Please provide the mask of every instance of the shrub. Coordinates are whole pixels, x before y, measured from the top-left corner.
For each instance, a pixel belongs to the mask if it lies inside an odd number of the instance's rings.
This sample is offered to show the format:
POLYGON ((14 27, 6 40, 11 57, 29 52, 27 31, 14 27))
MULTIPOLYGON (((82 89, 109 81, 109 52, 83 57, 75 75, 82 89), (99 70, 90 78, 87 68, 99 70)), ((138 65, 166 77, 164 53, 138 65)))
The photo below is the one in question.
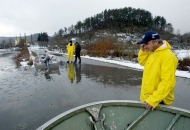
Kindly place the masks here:
POLYGON ((178 69, 181 70, 188 71, 188 68, 185 66, 190 66, 190 57, 186 57, 188 58, 184 58, 183 60, 179 60, 178 69))
POLYGON ((20 53, 17 53, 19 54, 15 56, 15 59, 16 67, 19 67, 20 65, 20 61, 21 63, 22 59, 26 59, 25 60, 30 62, 31 65, 30 55, 27 47, 25 46, 21 49, 20 53))
POLYGON ((31 60, 29 60, 28 65, 31 65, 29 66, 33 65, 33 61, 31 60))
POLYGON ((35 52, 31 51, 32 54, 35 58, 37 55, 35 52))
POLYGON ((107 56, 111 55, 112 52, 115 48, 114 44, 108 39, 100 39, 102 40, 97 40, 92 46, 88 48, 87 54, 91 56, 108 57, 107 56))

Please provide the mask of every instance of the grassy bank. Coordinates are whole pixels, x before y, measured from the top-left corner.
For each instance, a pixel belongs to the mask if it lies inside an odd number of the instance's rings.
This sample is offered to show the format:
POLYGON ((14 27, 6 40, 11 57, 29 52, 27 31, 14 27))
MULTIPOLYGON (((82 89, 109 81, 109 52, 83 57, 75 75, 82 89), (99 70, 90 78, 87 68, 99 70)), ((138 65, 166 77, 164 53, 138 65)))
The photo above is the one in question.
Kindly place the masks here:
POLYGON ((27 61, 28 61, 28 65, 33 65, 33 62, 30 58, 30 54, 27 47, 23 47, 20 52, 21 53, 18 53, 15 57, 15 62, 17 67, 20 67, 21 66, 20 62, 24 60, 27 61))

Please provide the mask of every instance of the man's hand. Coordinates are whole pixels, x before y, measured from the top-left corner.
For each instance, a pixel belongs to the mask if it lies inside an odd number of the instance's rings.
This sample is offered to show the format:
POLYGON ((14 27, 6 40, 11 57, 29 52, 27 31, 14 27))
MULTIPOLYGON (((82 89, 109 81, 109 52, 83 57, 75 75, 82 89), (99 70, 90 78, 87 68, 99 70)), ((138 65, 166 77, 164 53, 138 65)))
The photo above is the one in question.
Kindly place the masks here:
POLYGON ((146 51, 145 46, 145 44, 141 44, 143 45, 140 45, 140 49, 143 51, 146 51))
POLYGON ((154 110, 154 109, 151 105, 146 102, 145 101, 145 105, 146 109, 149 109, 154 110))
POLYGON ((146 44, 141 44, 140 47, 141 50, 144 51, 150 51, 146 44))

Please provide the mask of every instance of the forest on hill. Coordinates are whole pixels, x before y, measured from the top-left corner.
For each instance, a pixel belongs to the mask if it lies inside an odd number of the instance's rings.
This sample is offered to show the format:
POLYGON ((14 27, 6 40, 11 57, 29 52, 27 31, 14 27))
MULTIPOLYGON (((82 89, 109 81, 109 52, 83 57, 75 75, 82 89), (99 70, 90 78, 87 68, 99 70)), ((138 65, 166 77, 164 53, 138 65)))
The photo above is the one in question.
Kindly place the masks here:
POLYGON ((173 33, 174 29, 171 23, 167 23, 166 19, 162 16, 155 16, 154 18, 150 12, 143 9, 137 9, 130 7, 124 7, 126 8, 118 9, 111 9, 107 10, 107 9, 100 13, 92 17, 86 18, 83 22, 79 21, 74 25, 69 26, 71 27, 64 27, 64 29, 60 29, 54 36, 59 35, 63 37, 65 36, 72 35, 80 35, 85 33, 97 31, 101 30, 105 30, 109 32, 110 33, 134 33, 138 32, 139 33, 143 33, 143 32, 151 29, 159 32, 164 31, 169 33, 173 33))
POLYGON ((175 47, 179 48, 183 46, 187 46, 185 47, 188 48, 190 41, 190 33, 187 33, 183 35, 180 34, 180 30, 178 30, 177 34, 174 34, 174 29, 172 25, 172 23, 168 22, 167 21, 163 16, 152 16, 151 12, 147 11, 143 9, 137 9, 130 7, 124 7, 126 8, 117 9, 113 9, 105 10, 100 13, 93 16, 87 18, 82 21, 78 21, 75 25, 71 25, 70 27, 64 27, 63 29, 59 29, 54 35, 50 41, 50 44, 62 45, 65 46, 68 42, 68 41, 74 37, 80 42, 83 41, 84 46, 87 45, 95 43, 96 40, 104 38, 112 38, 111 41, 115 43, 122 41, 127 44, 128 43, 135 43, 141 38, 145 31, 149 30, 153 30, 157 32, 161 35, 161 38, 169 41, 170 43, 175 45, 175 47), (126 36, 121 37, 117 35, 122 33, 126 36), (122 39, 123 37, 123 40, 119 40, 122 39))

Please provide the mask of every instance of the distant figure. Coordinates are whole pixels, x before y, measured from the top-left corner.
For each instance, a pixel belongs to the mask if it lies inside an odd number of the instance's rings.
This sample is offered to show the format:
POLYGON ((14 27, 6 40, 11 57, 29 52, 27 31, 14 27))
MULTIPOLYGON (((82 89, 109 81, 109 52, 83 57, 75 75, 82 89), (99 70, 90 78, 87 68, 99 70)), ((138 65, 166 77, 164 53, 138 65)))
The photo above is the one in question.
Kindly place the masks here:
POLYGON ((72 81, 71 82, 72 84, 75 79, 74 65, 75 64, 68 64, 68 79, 72 81))
POLYGON ((169 43, 165 40, 161 40, 159 34, 153 31, 147 31, 144 35, 142 41, 141 41, 136 44, 140 44, 140 50, 138 54, 138 61, 140 65, 144 66, 142 82, 140 96, 140 100, 144 102, 145 102, 145 108, 147 109, 151 109, 153 110, 159 104, 171 105, 174 101, 174 94, 176 82, 176 78, 175 74, 178 63, 178 60, 175 54, 171 51, 171 47, 169 43))
POLYGON ((75 45, 71 42, 73 41, 70 41, 67 46, 68 58, 68 59, 67 63, 71 62, 72 63, 73 62, 73 58, 75 49, 75 45))
POLYGON ((75 59, 74 63, 77 63, 77 57, 79 60, 78 64, 79 63, 81 63, 81 59, 80 55, 81 47, 79 43, 77 41, 75 44, 75 59))
POLYGON ((49 66, 49 59, 50 61, 53 57, 53 55, 51 59, 47 51, 44 52, 46 52, 44 60, 44 62, 48 68, 49 66))

